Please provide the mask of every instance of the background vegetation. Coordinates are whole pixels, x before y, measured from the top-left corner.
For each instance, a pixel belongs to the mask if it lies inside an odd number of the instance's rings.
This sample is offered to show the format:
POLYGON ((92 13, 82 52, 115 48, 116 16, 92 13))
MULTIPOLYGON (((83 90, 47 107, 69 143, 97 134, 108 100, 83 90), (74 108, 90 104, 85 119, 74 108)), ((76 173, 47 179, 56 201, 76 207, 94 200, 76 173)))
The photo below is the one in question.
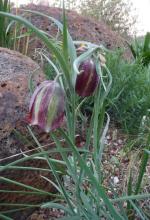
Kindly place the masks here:
POLYGON ((107 54, 107 64, 111 70, 113 77, 113 82, 111 91, 108 98, 109 111, 114 121, 118 122, 121 126, 126 132, 134 134, 138 133, 141 122, 143 116, 147 115, 147 112, 150 108, 150 66, 143 67, 140 61, 135 63, 133 62, 129 62, 125 61, 122 57, 122 52, 119 51, 112 54, 107 54))
MULTIPOLYGON (((88 0, 82 0, 78 2, 77 1, 67 0, 66 3, 66 8, 75 10, 79 12, 81 14, 95 19, 98 21, 103 21, 115 31, 126 37, 136 32, 134 25, 135 24, 137 20, 137 16, 133 15, 133 11, 135 11, 135 10, 130 0, 125 1, 123 0, 94 0, 96 1, 88 0)), ((60 7, 60 3, 59 2, 54 0, 53 3, 49 3, 55 6, 60 7)))

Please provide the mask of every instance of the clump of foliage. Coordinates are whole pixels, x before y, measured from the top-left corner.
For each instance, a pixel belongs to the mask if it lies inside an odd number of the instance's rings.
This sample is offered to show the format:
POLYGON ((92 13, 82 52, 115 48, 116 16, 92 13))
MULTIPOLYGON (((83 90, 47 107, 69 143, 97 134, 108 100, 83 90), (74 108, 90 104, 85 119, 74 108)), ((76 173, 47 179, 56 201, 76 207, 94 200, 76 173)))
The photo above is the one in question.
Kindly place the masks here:
POLYGON ((148 66, 150 63, 150 32, 147 32, 147 33, 144 38, 145 39, 140 39, 142 40, 135 39, 133 43, 131 44, 128 43, 128 45, 131 51, 133 56, 138 64, 139 61, 140 64, 144 66, 148 66))
POLYGON ((119 51, 114 53, 107 53, 107 64, 110 69, 112 73, 113 79, 112 87, 108 97, 108 107, 109 111, 116 122, 118 122, 124 128, 126 132, 137 134, 143 117, 143 116, 147 114, 147 110, 150 109, 150 67, 147 66, 143 67, 140 62, 132 63, 125 61, 122 57, 122 52, 119 51))
MULTIPOLYGON (((141 62, 132 62, 126 61, 123 57, 123 51, 119 50, 112 52, 110 51, 106 53, 106 61, 107 65, 111 71, 113 79, 111 90, 107 98, 106 107, 108 111, 111 116, 111 120, 126 132, 130 134, 138 134, 141 124, 143 117, 147 115, 147 113, 150 108, 150 67, 141 65, 141 62)), ((93 107, 93 101, 94 103, 93 97, 89 97, 85 102, 81 110, 87 114, 91 114, 93 107)))
MULTIPOLYGON (((135 10, 131 1, 129 0, 126 1, 122 0, 85 0, 76 1, 70 0, 66 0, 66 5, 67 9, 70 9, 75 10, 81 14, 92 18, 103 21, 112 28, 112 30, 116 31, 124 36, 128 36, 135 32, 134 25, 135 24, 137 20, 137 16, 135 17, 131 11, 135 10)), ((55 0, 50 4, 57 7, 61 7, 60 1, 55 0)))
MULTIPOLYGON (((27 29, 22 25, 16 25, 16 23, 15 21, 11 21, 9 18, 0 16, 0 46, 3 47, 9 48, 14 50, 19 51, 26 55, 28 50, 29 38, 31 34, 31 31, 27 32, 27 29)), ((0 0, 0 11, 3 12, 10 13, 14 5, 8 0, 0 0)), ((16 10, 16 15, 17 13, 17 8, 16 10)))
POLYGON ((104 21, 107 24, 112 28, 112 30, 116 31, 125 36, 126 36, 130 35, 133 30, 134 25, 136 21, 134 15, 133 17, 131 12, 133 8, 132 4, 130 1, 116 0, 97 0, 93 1, 91 0, 87 0, 85 1, 81 1, 81 3, 80 10, 82 14, 93 17, 98 20, 104 21))
MULTIPOLYGON (((7 32, 7 28, 9 23, 9 19, 6 17, 0 17, 0 46, 3 47, 7 47, 9 43, 9 32, 7 32)), ((0 0, 0 11, 6 12, 10 12, 10 1, 8 0, 0 0)))

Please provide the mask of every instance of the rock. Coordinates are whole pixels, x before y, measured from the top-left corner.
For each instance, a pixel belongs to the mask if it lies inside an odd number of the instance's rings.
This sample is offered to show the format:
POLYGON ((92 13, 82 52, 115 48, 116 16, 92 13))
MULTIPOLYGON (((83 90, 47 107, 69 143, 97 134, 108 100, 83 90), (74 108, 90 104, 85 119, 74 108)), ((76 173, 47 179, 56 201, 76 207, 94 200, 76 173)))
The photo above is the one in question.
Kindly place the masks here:
MULTIPOLYGON (((123 48, 127 47, 126 43, 124 38, 123 38, 113 31, 104 22, 95 20, 81 15, 74 11, 70 10, 66 10, 67 19, 68 25, 68 29, 74 41, 75 40, 82 40, 87 41, 98 44, 103 44, 106 48, 110 49, 123 48)), ((25 15, 26 18, 30 20, 32 24, 33 24, 40 29, 44 31, 45 31, 52 36, 56 36, 57 33, 58 35, 58 29, 51 21, 44 17, 30 13, 25 15)), ((50 16, 53 17, 61 22, 62 22, 62 9, 58 8, 50 7, 43 5, 38 5, 30 4, 28 5, 23 7, 23 9, 28 9, 40 12, 50 16)), ((35 48, 41 48, 43 44, 41 42, 39 39, 35 38, 34 39, 30 38, 30 41, 28 50, 28 54, 33 56, 33 51, 34 53, 35 48)), ((127 50, 125 54, 127 58, 132 56, 129 50, 127 50)), ((20 14, 25 13, 18 10, 20 14)))
POLYGON ((117 176, 113 177, 114 186, 115 185, 119 183, 119 178, 117 176))
POLYGON ((26 115, 28 111, 29 100, 30 98, 29 83, 29 79, 32 73, 37 70, 36 75, 34 73, 34 80, 35 84, 37 84, 44 79, 44 75, 42 71, 38 65, 29 58, 24 56, 17 52, 8 49, 0 48, 0 104, 1 102, 0 109, 0 150, 1 154, 0 155, 0 159, 13 154, 17 153, 17 149, 12 148, 13 143, 14 139, 12 134, 14 129, 17 128, 17 123, 26 123, 26 115))
MULTIPOLYGON (((34 77, 34 84, 35 86, 44 79, 44 75, 42 71, 37 64, 28 57, 24 56, 19 53, 8 49, 0 48, 0 165, 5 165, 16 160, 17 159, 25 157, 20 155, 22 151, 30 150, 37 147, 35 143, 27 132, 26 124, 27 125, 26 117, 28 110, 29 101, 30 97, 30 93, 28 85, 32 73, 36 70, 34 77), (14 156, 19 152, 20 156, 14 156), (17 137, 16 131, 18 135, 17 137), (20 135, 20 139, 18 138, 20 135)), ((1 170, 2 166, 0 169, 0 190, 7 190, 16 191, 18 190, 29 191, 25 188, 12 183, 8 183, 3 179, 5 178, 25 184, 29 186, 48 191, 49 193, 53 189, 52 185, 47 181, 42 178, 41 175, 45 176, 48 178, 53 179, 50 173, 46 171, 44 173, 38 170, 33 171, 26 169, 25 170, 11 169, 1 170)), ((32 204, 40 202, 46 199, 48 195, 32 195, 20 193, 14 193, 0 192, 0 203, 25 203, 32 204)), ((33 159, 27 161, 23 163, 19 163, 19 166, 34 167, 42 167, 47 168, 47 164, 41 160, 37 160, 33 159)), ((24 215, 16 212, 13 217, 13 219, 20 220, 24 219, 24 215)), ((37 135, 39 135, 39 140, 43 138, 46 144, 45 134, 38 132, 37 131, 37 135)), ((13 209, 7 205, 6 207, 0 205, 0 210, 4 210, 13 209)))

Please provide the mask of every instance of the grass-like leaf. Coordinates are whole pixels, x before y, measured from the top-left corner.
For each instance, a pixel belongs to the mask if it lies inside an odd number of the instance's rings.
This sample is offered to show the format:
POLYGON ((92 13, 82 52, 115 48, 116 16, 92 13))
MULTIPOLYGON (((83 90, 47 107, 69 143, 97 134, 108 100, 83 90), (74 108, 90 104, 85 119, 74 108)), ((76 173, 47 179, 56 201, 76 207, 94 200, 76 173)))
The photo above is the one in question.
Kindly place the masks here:
POLYGON ((52 193, 39 189, 25 184, 18 182, 14 180, 8 179, 10 178, 0 177, 0 181, 5 182, 10 184, 14 184, 18 186, 22 187, 28 190, 33 190, 31 191, 36 192, 43 193, 43 195, 47 195, 55 197, 56 195, 55 193, 55 195, 52 193))
MULTIPOLYGON (((131 205, 137 213, 141 220, 146 220, 144 216, 143 217, 143 213, 141 213, 141 212, 134 202, 130 200, 128 201, 132 204, 131 205)), ((134 217, 134 214, 133 215, 134 217)))
POLYGON ((95 188, 96 189, 98 194, 103 200, 105 204, 109 210, 112 216, 116 219, 121 220, 122 218, 115 208, 114 208, 112 204, 108 198, 103 187, 98 183, 96 179, 93 175, 93 174, 86 164, 85 162, 79 153, 77 149, 67 135, 61 130, 60 130, 62 134, 67 141, 70 145, 77 158, 80 165, 86 174, 90 179, 92 184, 95 188))
POLYGON ((44 203, 41 207, 42 208, 54 208, 63 210, 67 213, 71 214, 72 216, 72 213, 69 208, 66 207, 60 204, 51 202, 46 202, 48 203, 44 203))
MULTIPOLYGON (((8 19, 5 17, 1 17, 0 15, 0 46, 3 47, 7 47, 8 45, 9 38, 9 34, 6 32, 7 26, 9 23, 8 24, 8 19)), ((10 1, 8 0, 0 0, 0 11, 5 12, 10 12, 10 1)))
POLYGON ((69 60, 68 51, 68 37, 67 22, 65 9, 64 2, 63 0, 63 51, 64 57, 66 61, 67 64, 69 60))
POLYGON ((147 153, 147 152, 144 151, 143 154, 141 165, 138 178, 135 188, 135 194, 138 194, 139 192, 142 181, 146 168, 148 162, 149 156, 147 153))
POLYGON ((150 32, 147 32, 147 33, 145 37, 143 49, 144 53, 145 52, 150 50, 150 32))
POLYGON ((13 219, 5 215, 1 214, 0 215, 1 220, 13 220, 13 219))

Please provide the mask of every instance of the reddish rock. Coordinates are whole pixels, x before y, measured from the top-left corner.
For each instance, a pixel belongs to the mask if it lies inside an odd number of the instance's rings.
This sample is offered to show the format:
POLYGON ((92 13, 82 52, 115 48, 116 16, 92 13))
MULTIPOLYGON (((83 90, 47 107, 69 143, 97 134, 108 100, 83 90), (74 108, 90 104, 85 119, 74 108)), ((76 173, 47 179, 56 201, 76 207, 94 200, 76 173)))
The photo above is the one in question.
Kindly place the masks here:
POLYGON ((0 149, 1 155, 0 153, 0 158, 3 158, 8 155, 17 153, 17 149, 12 149, 11 146, 13 143, 12 133, 15 128, 17 129, 17 123, 22 123, 22 124, 26 122, 26 115, 28 111, 28 106, 30 97, 29 84, 29 79, 32 73, 37 70, 34 75, 34 83, 35 85, 41 81, 45 77, 42 71, 38 65, 28 57, 24 56, 17 52, 8 49, 0 48, 0 105, 0 149))
MULTIPOLYGON (((19 158, 25 157, 21 155, 15 157, 15 154, 30 150, 37 147, 35 143, 27 131, 26 125, 27 125, 26 119, 26 115, 27 115, 30 96, 29 86, 29 80, 32 73, 37 69, 34 75, 34 85, 37 85, 40 81, 44 79, 44 75, 42 71, 37 64, 28 57, 24 56, 17 52, 8 50, 9 49, 0 48, 0 165, 5 165, 9 163, 14 161, 19 158)), ((0 177, 4 177, 30 186, 50 192, 52 189, 52 185, 42 178, 41 175, 45 176, 48 178, 52 179, 51 174, 46 171, 46 172, 26 170, 19 170, 11 169, 1 170, 0 168, 0 177)), ((36 195, 30 195, 14 193, 4 193, 0 192, 0 203, 25 203, 32 204, 40 202, 44 200, 48 196, 44 195, 42 196, 36 195)), ((23 187, 18 186, 15 184, 10 184, 4 181, 4 179, 0 178, 0 190, 9 190, 13 191, 20 190, 28 190, 23 187)), ((23 163, 19 163, 19 166, 44 167, 44 168, 48 167, 46 163, 41 160, 37 160, 33 159, 27 161, 23 163)), ((43 134, 37 133, 40 142, 43 138, 46 144, 47 137, 43 134)), ((14 216, 13 215, 14 219, 18 220, 24 219, 22 214, 18 216, 17 211, 14 216)), ((0 210, 7 210, 11 208, 7 205, 6 207, 0 205, 0 210)))
MULTIPOLYGON (((82 40, 87 41, 98 44, 102 44, 107 48, 112 49, 126 47, 125 39, 123 38, 113 31, 104 22, 95 20, 81 15, 76 12, 71 10, 67 10, 66 12, 69 31, 74 41, 75 40, 82 40)), ((49 20, 48 19, 41 16, 30 13, 26 13, 25 17, 30 20, 32 24, 33 24, 37 27, 45 31, 52 36, 56 36, 57 33, 58 35, 58 28, 49 20)), ((46 15, 48 15, 55 18, 61 22, 62 22, 62 9, 40 5, 28 4, 30 5, 25 6, 24 9, 28 9, 40 12, 46 15)), ((41 41, 35 38, 34 39, 30 38, 31 42, 29 45, 28 54, 33 55, 33 51, 37 48, 41 48, 43 46, 42 45, 41 41)), ((129 50, 126 50, 126 55, 131 57, 131 54, 129 50)), ((21 14, 21 10, 18 12, 21 14)))

